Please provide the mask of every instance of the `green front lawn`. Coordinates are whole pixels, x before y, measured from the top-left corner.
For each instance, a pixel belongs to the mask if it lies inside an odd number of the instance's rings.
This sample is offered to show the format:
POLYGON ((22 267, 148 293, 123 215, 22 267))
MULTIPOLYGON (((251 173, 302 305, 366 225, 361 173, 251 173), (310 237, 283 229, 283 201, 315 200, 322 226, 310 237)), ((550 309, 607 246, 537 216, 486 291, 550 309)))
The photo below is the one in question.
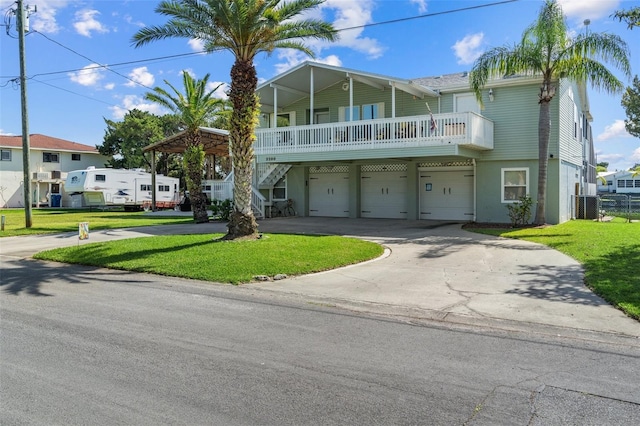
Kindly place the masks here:
POLYGON ((322 271, 357 263, 380 256, 384 249, 378 244, 361 240, 336 236, 311 236, 276 234, 264 234, 261 239, 250 241, 221 241, 222 234, 208 235, 178 235, 136 238, 102 243, 95 243, 51 250, 36 254, 33 258, 88 265, 225 283, 236 283, 248 282, 258 275, 274 276, 278 274, 297 275, 322 271))
POLYGON ((80 222, 89 222, 90 231, 98 230, 182 223, 193 223, 193 216, 174 216, 176 217, 146 215, 142 212, 106 211, 95 211, 72 209, 32 209, 32 228, 25 228, 25 214, 23 209, 2 209, 0 215, 5 216, 5 226, 4 231, 0 231, 0 237, 71 232, 78 232, 78 226, 80 222))
POLYGON ((586 284, 597 294, 635 319, 640 319, 640 222, 627 223, 625 219, 616 218, 610 222, 597 222, 585 220, 574 220, 558 225, 540 228, 506 229, 487 229, 466 227, 467 230, 510 238, 521 239, 538 243, 551 247, 574 258, 584 266, 586 284))

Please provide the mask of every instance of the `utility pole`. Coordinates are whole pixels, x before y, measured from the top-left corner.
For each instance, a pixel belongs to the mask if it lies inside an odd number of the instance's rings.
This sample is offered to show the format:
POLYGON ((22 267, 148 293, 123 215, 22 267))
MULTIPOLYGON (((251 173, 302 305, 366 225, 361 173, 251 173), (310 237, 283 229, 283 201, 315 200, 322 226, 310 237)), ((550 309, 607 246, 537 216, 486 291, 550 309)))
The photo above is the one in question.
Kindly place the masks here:
POLYGON ((23 179, 25 212, 25 228, 32 228, 31 182, 30 171, 30 145, 28 121, 26 74, 25 45, 25 34, 29 29, 28 24, 29 10, 25 11, 23 4, 23 0, 17 0, 17 28, 19 43, 20 73, 21 103, 22 127, 23 168, 23 179))

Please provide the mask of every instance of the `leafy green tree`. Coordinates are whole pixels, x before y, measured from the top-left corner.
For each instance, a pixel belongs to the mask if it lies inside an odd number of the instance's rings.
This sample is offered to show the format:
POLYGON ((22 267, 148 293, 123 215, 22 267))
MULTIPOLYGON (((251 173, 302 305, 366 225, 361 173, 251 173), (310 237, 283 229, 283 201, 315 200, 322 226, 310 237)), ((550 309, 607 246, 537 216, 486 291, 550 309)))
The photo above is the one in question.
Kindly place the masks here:
POLYGON ((143 154, 142 149, 148 145, 162 140, 165 136, 163 129, 163 121, 160 117, 145 111, 135 109, 128 112, 121 122, 104 119, 107 126, 102 145, 96 146, 102 155, 114 156, 107 164, 112 167, 129 169, 138 168, 150 170, 151 164, 150 159, 143 154))
POLYGON ((596 173, 599 173, 606 172, 609 167, 609 163, 608 163, 605 161, 604 161, 597 164, 596 165, 596 173))
POLYGON ((142 28, 133 38, 134 45, 138 47, 153 41, 169 38, 185 38, 202 40, 208 53, 226 49, 234 55, 235 60, 230 72, 231 84, 229 96, 233 109, 230 121, 230 138, 234 175, 234 210, 231 215, 226 239, 257 235, 257 224, 251 208, 252 182, 255 130, 258 121, 259 101, 255 92, 257 87, 257 75, 254 63, 255 56, 262 52, 270 54, 277 48, 297 49, 313 57, 313 53, 301 40, 310 38, 333 41, 336 37, 336 32, 330 24, 319 20, 304 18, 303 14, 323 3, 324 0, 175 0, 161 2, 156 9, 157 13, 170 17, 165 25, 142 28))
POLYGON ((627 23, 628 29, 632 30, 635 27, 640 27, 640 7, 636 7, 626 10, 616 11, 612 16, 618 19, 622 22, 623 21, 627 23))
POLYGON ((159 87, 155 87, 152 92, 145 93, 145 98, 167 108, 180 118, 185 130, 186 147, 183 156, 187 187, 191 201, 194 219, 196 223, 203 223, 208 222, 206 200, 201 188, 205 153, 203 147, 199 128, 206 125, 221 107, 222 100, 214 97, 215 89, 211 90, 206 89, 209 77, 209 73, 202 80, 196 80, 187 72, 183 72, 184 95, 165 79, 173 94, 159 87))
POLYGON ((632 135, 636 137, 640 137, 640 81, 636 75, 633 80, 632 86, 628 87, 622 97, 621 104, 624 107, 627 117, 625 121, 625 129, 632 135))
POLYGON ((551 126, 550 104, 555 94, 555 85, 560 77, 571 79, 580 82, 589 82, 593 86, 609 93, 623 92, 624 84, 598 60, 603 59, 620 69, 625 75, 630 76, 629 50, 626 43, 616 35, 604 33, 590 33, 581 34, 574 38, 570 36, 561 8, 555 1, 547 0, 543 6, 536 21, 525 30, 518 45, 493 48, 481 55, 476 61, 470 74, 470 85, 481 102, 481 91, 491 78, 501 78, 506 75, 533 74, 542 78, 538 100, 540 107, 538 124, 539 146, 538 177, 535 224, 545 224, 545 201, 547 182, 548 157, 551 126))

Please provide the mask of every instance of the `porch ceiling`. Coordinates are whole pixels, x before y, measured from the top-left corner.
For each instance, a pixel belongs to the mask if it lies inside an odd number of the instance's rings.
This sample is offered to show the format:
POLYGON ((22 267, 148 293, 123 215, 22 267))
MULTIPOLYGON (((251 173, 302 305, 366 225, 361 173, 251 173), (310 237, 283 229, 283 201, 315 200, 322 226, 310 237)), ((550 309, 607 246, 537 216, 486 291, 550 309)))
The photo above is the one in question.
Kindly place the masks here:
POLYGON ((380 90, 390 90, 393 84, 397 89, 418 96, 440 96, 434 90, 407 80, 381 75, 369 73, 307 61, 276 77, 264 83, 256 89, 260 99, 262 112, 273 112, 275 100, 274 93, 274 88, 278 89, 277 98, 279 110, 300 100, 310 96, 311 88, 311 69, 313 69, 314 92, 319 92, 337 84, 349 83, 349 78, 380 90))
MULTIPOLYGON (((201 138, 204 150, 206 155, 229 156, 229 134, 226 130, 204 127, 200 127, 201 138)), ((166 153, 184 153, 186 146, 186 130, 163 140, 143 148, 143 152, 156 151, 166 153)))

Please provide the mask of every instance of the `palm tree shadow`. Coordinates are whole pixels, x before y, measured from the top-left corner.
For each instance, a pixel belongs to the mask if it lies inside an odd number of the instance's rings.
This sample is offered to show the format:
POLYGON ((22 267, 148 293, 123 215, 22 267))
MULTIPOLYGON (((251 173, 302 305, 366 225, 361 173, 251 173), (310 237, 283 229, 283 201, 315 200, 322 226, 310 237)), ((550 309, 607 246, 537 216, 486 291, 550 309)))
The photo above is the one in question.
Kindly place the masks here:
POLYGON ((110 281, 140 283, 139 276, 135 279, 126 280, 127 272, 118 271, 118 275, 114 275, 112 271, 101 268, 73 265, 51 262, 46 262, 28 259, 19 259, 17 260, 3 260, 0 275, 0 286, 4 293, 16 296, 23 295, 42 297, 55 296, 51 292, 45 291, 44 287, 54 289, 57 283, 80 285, 90 284, 97 281, 106 282, 110 281))

